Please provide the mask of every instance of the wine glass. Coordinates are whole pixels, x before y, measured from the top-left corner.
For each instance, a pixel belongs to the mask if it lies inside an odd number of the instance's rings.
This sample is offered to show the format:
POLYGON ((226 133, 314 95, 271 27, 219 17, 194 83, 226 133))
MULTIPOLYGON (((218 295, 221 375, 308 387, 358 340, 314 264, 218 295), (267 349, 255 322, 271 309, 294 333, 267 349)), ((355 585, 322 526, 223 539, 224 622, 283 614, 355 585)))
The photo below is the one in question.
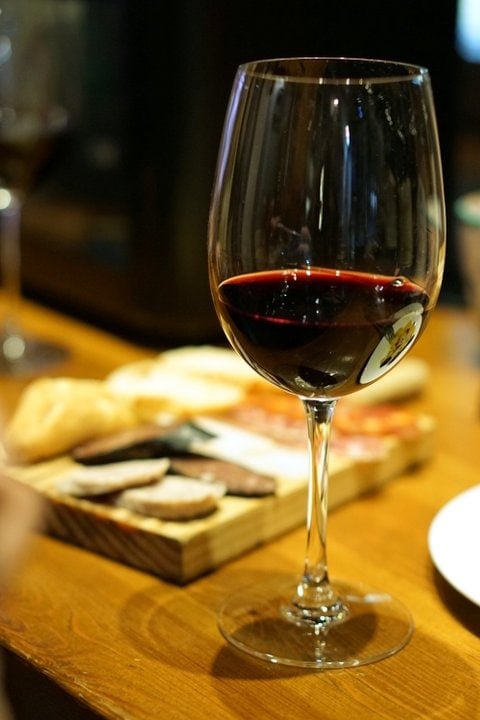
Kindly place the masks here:
POLYGON ((232 90, 219 153, 209 221, 209 275, 215 307, 225 334, 233 347, 263 378, 299 398, 305 407, 310 461, 305 554, 302 573, 286 582, 266 577, 258 586, 240 590, 226 600, 219 613, 219 629, 234 646, 258 658, 288 665, 322 669, 356 666, 379 660, 399 651, 410 639, 414 623, 408 610, 387 592, 349 581, 330 580, 326 544, 328 493, 327 475, 329 434, 336 401, 374 382, 397 363, 420 337, 440 290, 444 259, 444 201, 437 129, 428 71, 421 67, 381 60, 337 58, 289 58, 250 62, 239 67, 232 90))
POLYGON ((54 0, 3 0, 0 4, 0 261, 5 308, 0 337, 0 374, 27 375, 41 371, 63 360, 67 355, 65 347, 23 334, 19 318, 19 308, 21 297, 21 263, 20 240, 22 206, 67 126, 67 111, 59 94, 59 70, 62 66, 62 59, 58 56, 57 31, 59 3, 54 0))

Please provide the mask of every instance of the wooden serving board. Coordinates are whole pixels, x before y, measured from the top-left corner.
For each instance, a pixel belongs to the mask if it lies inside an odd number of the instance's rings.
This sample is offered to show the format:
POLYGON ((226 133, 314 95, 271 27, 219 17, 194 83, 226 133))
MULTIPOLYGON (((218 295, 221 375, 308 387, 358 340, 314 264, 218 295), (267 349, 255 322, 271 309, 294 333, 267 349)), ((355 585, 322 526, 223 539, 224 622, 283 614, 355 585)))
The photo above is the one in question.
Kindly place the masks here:
MULTIPOLYGON (((189 581, 305 522, 307 491, 306 478, 278 478, 278 489, 275 495, 262 498, 247 498, 227 496, 221 499, 219 509, 209 517, 183 522, 162 521, 94 501, 66 496, 55 489, 56 480, 72 465, 72 460, 66 456, 34 465, 9 468, 9 475, 36 488, 46 500, 46 531, 52 535, 110 558, 181 584, 189 581)), ((385 453, 381 459, 359 461, 333 454, 330 464, 329 504, 332 509, 367 492, 377 489, 393 478, 431 457, 433 451, 435 423, 429 416, 422 416, 418 421, 419 432, 411 439, 392 436, 384 437, 385 453)))

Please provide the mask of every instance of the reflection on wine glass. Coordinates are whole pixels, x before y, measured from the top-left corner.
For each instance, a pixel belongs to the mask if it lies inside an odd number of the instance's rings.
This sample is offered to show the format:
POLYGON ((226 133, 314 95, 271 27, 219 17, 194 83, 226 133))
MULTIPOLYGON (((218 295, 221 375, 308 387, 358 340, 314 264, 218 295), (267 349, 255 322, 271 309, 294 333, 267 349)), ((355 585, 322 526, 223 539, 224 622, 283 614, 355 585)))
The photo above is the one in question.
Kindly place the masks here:
POLYGON ((51 0, 32 2, 4 0, 0 6, 0 257, 2 281, 6 307, 0 338, 0 373, 22 375, 38 372, 64 359, 66 355, 65 348, 24 334, 19 321, 19 304, 21 297, 21 267, 20 238, 22 205, 26 196, 31 190, 49 158, 59 137, 66 131, 67 113, 58 94, 58 70, 62 60, 56 55, 55 30, 57 1, 51 0))
POLYGON ((299 397, 306 411, 310 464, 306 549, 302 573, 285 584, 268 577, 257 587, 244 589, 227 599, 220 611, 219 627, 233 645, 259 658, 290 665, 317 668, 349 667, 376 661, 401 650, 413 633, 410 612, 388 593, 350 582, 330 580, 326 549, 328 493, 327 472, 329 434, 336 401, 377 380, 400 360, 419 338, 439 294, 444 262, 444 203, 437 129, 427 69, 389 61, 324 58, 292 58, 246 63, 237 72, 226 117, 213 192, 209 228, 209 274, 215 306, 224 331, 231 344, 257 372, 278 387, 299 397))

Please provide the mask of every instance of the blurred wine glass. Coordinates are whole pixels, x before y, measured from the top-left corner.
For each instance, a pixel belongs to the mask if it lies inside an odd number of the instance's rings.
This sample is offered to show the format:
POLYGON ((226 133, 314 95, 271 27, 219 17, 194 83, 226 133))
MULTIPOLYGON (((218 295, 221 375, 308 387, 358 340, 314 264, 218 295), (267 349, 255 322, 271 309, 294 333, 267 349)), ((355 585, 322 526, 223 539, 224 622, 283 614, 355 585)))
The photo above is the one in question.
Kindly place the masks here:
POLYGON ((57 34, 61 30, 58 21, 62 3, 57 0, 0 0, 0 262, 5 306, 0 337, 0 372, 4 374, 21 375, 35 374, 60 361, 66 356, 65 348, 39 338, 27 336, 22 329, 19 318, 19 306, 21 299, 21 263, 20 240, 22 209, 25 199, 34 187, 68 125, 67 107, 62 101, 60 80, 62 65, 57 34))

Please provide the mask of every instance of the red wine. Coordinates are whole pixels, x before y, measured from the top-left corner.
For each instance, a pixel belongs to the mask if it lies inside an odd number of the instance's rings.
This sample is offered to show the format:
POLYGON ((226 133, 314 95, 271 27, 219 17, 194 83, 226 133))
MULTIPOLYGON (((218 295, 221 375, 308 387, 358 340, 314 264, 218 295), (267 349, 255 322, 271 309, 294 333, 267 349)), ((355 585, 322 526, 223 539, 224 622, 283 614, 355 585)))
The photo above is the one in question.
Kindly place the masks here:
POLYGON ((251 365, 263 376, 284 389, 305 397, 338 397, 352 392, 380 377, 402 357, 420 334, 428 311, 429 299, 424 290, 405 278, 355 272, 318 269, 291 269, 260 272, 233 277, 221 283, 218 290, 218 310, 227 337, 251 365))

